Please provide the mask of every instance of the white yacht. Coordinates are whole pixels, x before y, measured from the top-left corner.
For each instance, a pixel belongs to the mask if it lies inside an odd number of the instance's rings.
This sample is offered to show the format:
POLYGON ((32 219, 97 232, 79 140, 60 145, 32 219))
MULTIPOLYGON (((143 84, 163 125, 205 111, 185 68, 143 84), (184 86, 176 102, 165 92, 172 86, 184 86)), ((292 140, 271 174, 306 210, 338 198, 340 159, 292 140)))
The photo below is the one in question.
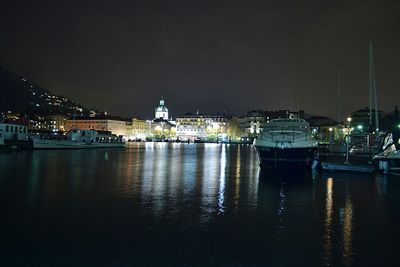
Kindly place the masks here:
POLYGON ((396 173, 400 172, 400 139, 399 132, 395 133, 390 133, 386 134, 383 140, 380 152, 374 155, 372 159, 377 166, 379 170, 383 171, 384 173, 391 172, 396 172, 396 173))
POLYGON ((84 130, 74 129, 67 133, 66 138, 56 139, 37 138, 33 138, 33 149, 81 149, 106 148, 121 148, 126 146, 122 138, 112 134, 108 133, 104 133, 98 132, 94 130, 84 130))
POLYGON ((285 165, 293 163, 307 166, 311 165, 315 157, 317 151, 318 143, 313 137, 308 123, 305 120, 296 118, 294 119, 287 118, 283 119, 275 119, 270 121, 259 136, 254 142, 254 145, 258 153, 260 165, 275 166, 285 164, 285 165))

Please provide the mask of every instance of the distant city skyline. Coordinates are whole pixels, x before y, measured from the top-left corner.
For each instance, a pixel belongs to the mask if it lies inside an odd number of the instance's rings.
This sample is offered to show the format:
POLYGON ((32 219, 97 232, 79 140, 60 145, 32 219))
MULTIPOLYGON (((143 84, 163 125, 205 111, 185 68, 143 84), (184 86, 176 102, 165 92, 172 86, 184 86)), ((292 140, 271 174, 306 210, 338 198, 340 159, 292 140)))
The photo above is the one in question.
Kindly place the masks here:
POLYGON ((58 1, 56 6, 53 1, 5 3, 0 11, 0 31, 2 38, 0 45, 0 64, 6 69, 24 76, 57 94, 64 95, 84 105, 125 117, 151 118, 161 95, 165 98, 171 116, 199 110, 204 113, 221 113, 244 114, 248 110, 304 109, 307 113, 324 115, 337 119, 337 65, 342 67, 342 119, 353 111, 369 105, 368 82, 368 38, 372 36, 375 50, 375 64, 378 99, 378 109, 392 111, 400 98, 399 83, 400 42, 399 27, 400 3, 388 0, 378 1, 287 1, 283 2, 265 1, 254 1, 250 3, 238 1, 155 1, 84 2, 77 5, 69 1, 58 1))

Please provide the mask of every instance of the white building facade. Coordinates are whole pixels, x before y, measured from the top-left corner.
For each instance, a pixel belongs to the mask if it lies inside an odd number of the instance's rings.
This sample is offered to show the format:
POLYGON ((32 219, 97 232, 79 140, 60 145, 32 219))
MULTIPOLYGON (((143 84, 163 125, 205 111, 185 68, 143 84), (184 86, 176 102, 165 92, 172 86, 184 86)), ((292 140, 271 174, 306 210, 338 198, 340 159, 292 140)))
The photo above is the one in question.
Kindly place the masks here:
POLYGON ((224 116, 218 115, 184 115, 176 118, 176 135, 178 139, 185 140, 208 139, 217 139, 226 138, 226 136, 229 124, 229 119, 224 116))

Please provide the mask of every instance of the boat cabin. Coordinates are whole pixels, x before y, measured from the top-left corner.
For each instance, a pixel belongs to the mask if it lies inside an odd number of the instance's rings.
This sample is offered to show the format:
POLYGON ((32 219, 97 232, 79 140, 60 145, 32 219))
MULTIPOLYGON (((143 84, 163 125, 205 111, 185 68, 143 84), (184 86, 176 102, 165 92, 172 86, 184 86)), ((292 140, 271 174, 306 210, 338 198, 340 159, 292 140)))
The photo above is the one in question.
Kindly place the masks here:
POLYGON ((26 141, 27 139, 27 126, 23 125, 6 123, 0 123, 0 145, 4 145, 5 142, 10 141, 16 142, 17 141, 26 141))
POLYGON ((2 130, 0 130, 0 146, 4 145, 4 135, 2 130))
POLYGON ((68 139, 74 141, 78 141, 88 143, 118 143, 123 142, 122 137, 109 133, 102 133, 104 132, 99 133, 98 131, 94 130, 85 130, 73 129, 75 130, 71 130, 68 134, 68 139))

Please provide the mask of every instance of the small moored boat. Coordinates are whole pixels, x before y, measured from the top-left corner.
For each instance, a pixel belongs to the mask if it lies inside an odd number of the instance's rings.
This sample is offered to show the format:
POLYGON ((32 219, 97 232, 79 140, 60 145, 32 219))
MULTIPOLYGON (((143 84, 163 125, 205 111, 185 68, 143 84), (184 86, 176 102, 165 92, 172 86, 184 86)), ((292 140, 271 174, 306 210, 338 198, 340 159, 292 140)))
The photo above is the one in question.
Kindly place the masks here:
POLYGON ((107 133, 98 132, 94 130, 84 130, 74 129, 67 133, 66 139, 55 139, 33 138, 33 148, 36 149, 83 149, 106 148, 121 148, 125 147, 125 143, 122 138, 122 137, 107 133))
POLYGON ((393 132, 386 134, 383 140, 381 150, 380 152, 373 156, 372 160, 376 164, 377 168, 385 173, 390 172, 400 173, 400 132, 397 130, 393 132))

